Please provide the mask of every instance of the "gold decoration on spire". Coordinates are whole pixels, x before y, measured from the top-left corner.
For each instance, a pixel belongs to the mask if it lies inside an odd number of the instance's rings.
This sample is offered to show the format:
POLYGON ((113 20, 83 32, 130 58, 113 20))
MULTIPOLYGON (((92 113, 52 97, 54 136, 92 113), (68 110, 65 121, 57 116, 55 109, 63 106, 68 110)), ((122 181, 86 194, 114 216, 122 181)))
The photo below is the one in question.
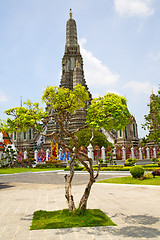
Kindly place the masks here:
POLYGON ((70 9, 70 18, 72 18, 72 9, 70 9))
POLYGON ((76 67, 78 67, 79 63, 77 59, 76 62, 76 67))

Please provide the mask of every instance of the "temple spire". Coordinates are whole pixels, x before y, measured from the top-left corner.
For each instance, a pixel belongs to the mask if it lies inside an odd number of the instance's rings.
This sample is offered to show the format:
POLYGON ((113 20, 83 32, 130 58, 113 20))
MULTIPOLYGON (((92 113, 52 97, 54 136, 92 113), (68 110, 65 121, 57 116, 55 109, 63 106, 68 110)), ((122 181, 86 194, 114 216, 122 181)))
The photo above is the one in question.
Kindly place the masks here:
POLYGON ((70 17, 72 20, 72 9, 70 9, 70 17))
POLYGON ((72 11, 70 8, 70 17, 68 21, 67 20, 66 31, 66 46, 69 47, 77 47, 78 44, 77 39, 77 29, 75 20, 72 17, 72 11))

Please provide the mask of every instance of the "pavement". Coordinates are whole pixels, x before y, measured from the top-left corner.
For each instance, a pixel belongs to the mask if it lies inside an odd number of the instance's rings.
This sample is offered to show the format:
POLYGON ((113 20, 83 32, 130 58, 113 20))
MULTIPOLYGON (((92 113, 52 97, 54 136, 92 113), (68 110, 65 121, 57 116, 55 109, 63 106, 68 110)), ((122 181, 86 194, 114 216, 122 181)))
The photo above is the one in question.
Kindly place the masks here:
MULTIPOLYGON (((39 230, 29 230, 31 224, 34 211, 39 210, 44 210, 49 211, 67 208, 67 205, 64 194, 64 175, 67 173, 59 172, 48 172, 46 173, 32 173, 18 174, 7 176, 0 176, 0 240, 73 240, 111 240, 128 240, 132 239, 136 240, 143 239, 143 240, 150 239, 156 240, 160 239, 160 186, 121 185, 111 184, 95 183, 92 188, 88 203, 88 208, 99 208, 107 214, 117 226, 86 228, 59 229, 39 230)), ((76 173, 72 190, 77 205, 87 182, 88 175, 76 173)), ((103 179, 125 175, 128 173, 111 174, 113 173, 104 173, 100 175, 99 179, 103 179)))

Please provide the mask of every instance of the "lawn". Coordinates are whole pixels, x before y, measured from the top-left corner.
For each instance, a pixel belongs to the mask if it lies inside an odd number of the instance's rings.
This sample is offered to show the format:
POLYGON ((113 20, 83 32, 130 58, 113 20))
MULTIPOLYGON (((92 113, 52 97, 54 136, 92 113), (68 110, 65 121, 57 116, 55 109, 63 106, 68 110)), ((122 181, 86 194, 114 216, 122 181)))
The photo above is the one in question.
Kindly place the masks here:
POLYGON ((34 212, 32 223, 30 230, 47 229, 67 228, 80 227, 85 227, 104 226, 117 226, 111 220, 108 216, 99 209, 87 209, 84 213, 84 211, 75 210, 74 212, 69 212, 68 208, 63 210, 53 211, 45 211, 41 210, 34 212))
POLYGON ((60 170, 64 170, 64 168, 1 168, 0 170, 0 174, 12 174, 17 173, 32 172, 47 171, 60 170))
POLYGON ((155 178, 146 179, 142 180, 138 179, 134 179, 130 176, 126 177, 122 177, 109 179, 98 181, 98 183, 108 183, 123 184, 132 184, 147 185, 160 185, 160 176, 156 176, 155 178))

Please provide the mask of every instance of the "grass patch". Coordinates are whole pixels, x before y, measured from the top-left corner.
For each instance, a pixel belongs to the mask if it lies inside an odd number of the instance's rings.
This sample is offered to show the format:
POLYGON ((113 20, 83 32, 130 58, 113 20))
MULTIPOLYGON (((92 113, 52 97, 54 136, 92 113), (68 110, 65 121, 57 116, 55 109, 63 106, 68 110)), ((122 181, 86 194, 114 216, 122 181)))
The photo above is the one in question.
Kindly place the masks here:
POLYGON ((68 208, 63 210, 53 211, 45 211, 41 210, 34 212, 32 223, 30 230, 47 229, 67 228, 80 227, 86 227, 105 226, 116 226, 107 215, 106 215, 99 209, 87 209, 86 211, 82 211, 76 210, 73 212, 69 212, 68 208))
POLYGON ((58 168, 54 167, 56 168, 1 168, 0 170, 0 174, 12 174, 17 173, 32 172, 47 171, 60 170, 64 170, 64 168, 58 168))
POLYGON ((109 179, 98 181, 98 183, 108 183, 123 184, 132 184, 147 185, 160 185, 160 176, 156 176, 155 178, 145 179, 142 180, 138 179, 134 179, 130 176, 126 177, 121 177, 117 178, 109 179))

